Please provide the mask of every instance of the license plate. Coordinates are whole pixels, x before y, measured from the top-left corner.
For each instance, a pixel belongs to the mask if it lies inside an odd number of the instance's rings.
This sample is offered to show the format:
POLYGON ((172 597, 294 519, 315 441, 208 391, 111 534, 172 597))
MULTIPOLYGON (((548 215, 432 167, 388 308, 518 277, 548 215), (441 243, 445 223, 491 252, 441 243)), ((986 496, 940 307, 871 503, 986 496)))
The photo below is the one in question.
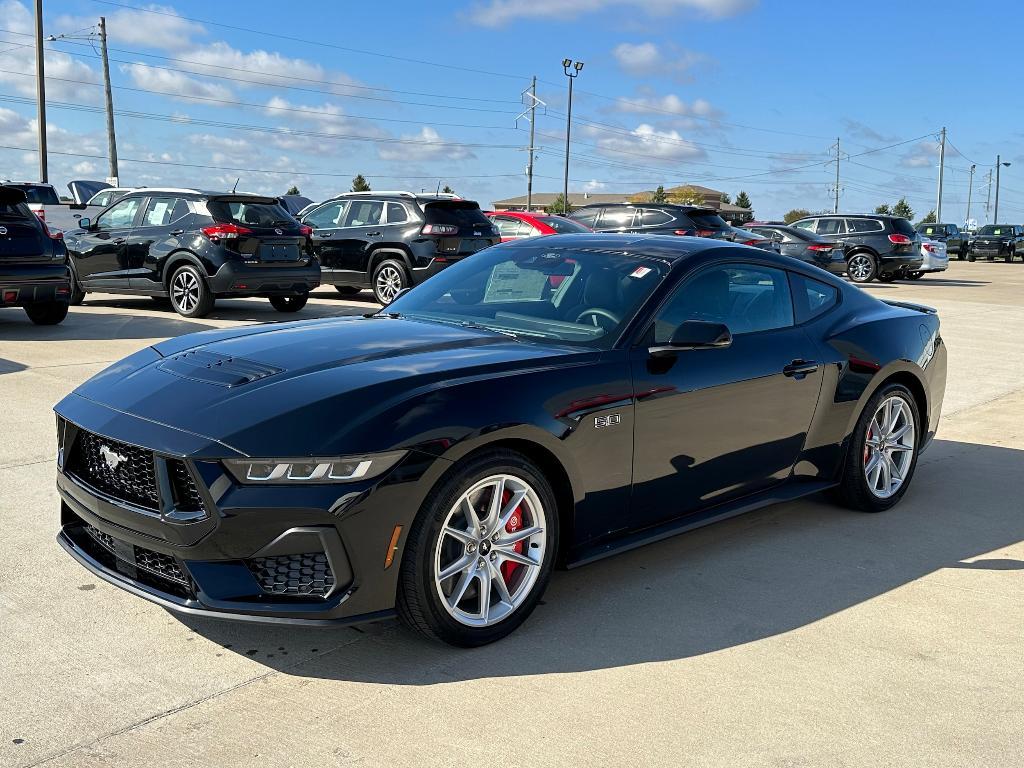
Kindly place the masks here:
POLYGON ((298 246, 294 244, 272 244, 264 243, 259 246, 257 255, 260 261, 289 261, 298 259, 298 246))

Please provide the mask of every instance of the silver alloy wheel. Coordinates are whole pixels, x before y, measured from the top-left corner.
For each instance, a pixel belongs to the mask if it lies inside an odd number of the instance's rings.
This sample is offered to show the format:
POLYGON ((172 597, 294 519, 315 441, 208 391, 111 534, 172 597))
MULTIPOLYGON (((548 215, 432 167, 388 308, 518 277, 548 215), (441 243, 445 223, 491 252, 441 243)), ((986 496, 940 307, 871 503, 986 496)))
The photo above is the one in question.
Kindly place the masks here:
POLYGON ((386 265, 379 272, 376 279, 376 289, 378 297, 385 303, 389 303, 394 300, 400 290, 402 289, 403 277, 397 268, 390 265, 386 265))
POLYGON ((198 304, 201 287, 196 276, 190 270, 181 270, 173 279, 171 292, 175 305, 184 312, 192 312, 198 304))
POLYGON ((912 462, 916 445, 916 432, 913 413, 910 407, 900 396, 890 396, 881 403, 868 425, 865 440, 863 463, 867 484, 873 495, 882 499, 889 498, 901 488, 905 481, 912 462))
POLYGON ((866 280, 870 277, 872 269, 872 265, 870 257, 865 254, 857 254, 852 257, 848 263, 848 273, 853 280, 858 281, 866 280))
POLYGON ((536 491, 523 479, 507 474, 499 474, 482 479, 461 495, 445 518, 434 552, 434 583, 442 604, 454 619, 464 625, 474 627, 491 626, 505 619, 525 602, 540 574, 546 548, 545 513, 536 491))

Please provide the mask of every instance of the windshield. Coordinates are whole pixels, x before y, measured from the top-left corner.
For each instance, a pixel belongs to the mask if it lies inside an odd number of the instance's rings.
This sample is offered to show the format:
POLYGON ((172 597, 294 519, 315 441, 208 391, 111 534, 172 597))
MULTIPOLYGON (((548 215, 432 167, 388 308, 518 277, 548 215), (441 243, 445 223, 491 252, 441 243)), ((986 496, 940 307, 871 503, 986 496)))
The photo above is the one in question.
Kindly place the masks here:
POLYGON ((918 232, 919 232, 928 236, 939 235, 944 235, 945 233, 944 227, 939 225, 922 225, 918 227, 918 232))
POLYGON ((978 234, 983 235, 1007 235, 1011 234, 1011 227, 1008 225, 986 225, 979 230, 978 234))
POLYGON ((31 204, 56 205, 61 204, 58 196, 52 187, 43 185, 17 184, 8 185, 22 191, 26 194, 26 201, 31 204))
POLYGON ((588 227, 566 218, 555 216, 536 216, 536 220, 554 229, 556 233, 560 234, 571 233, 580 233, 592 231, 588 227))
POLYGON ((603 349, 610 348, 626 322, 667 275, 670 267, 662 260, 636 255, 572 248, 547 247, 521 244, 492 247, 448 268, 392 303, 382 312, 396 312, 407 318, 481 328, 518 337, 548 340, 603 349))
POLYGON ((230 222, 247 225, 268 227, 273 226, 290 225, 299 226, 293 218, 283 207, 276 203, 212 200, 207 203, 208 210, 215 220, 222 222, 230 222))

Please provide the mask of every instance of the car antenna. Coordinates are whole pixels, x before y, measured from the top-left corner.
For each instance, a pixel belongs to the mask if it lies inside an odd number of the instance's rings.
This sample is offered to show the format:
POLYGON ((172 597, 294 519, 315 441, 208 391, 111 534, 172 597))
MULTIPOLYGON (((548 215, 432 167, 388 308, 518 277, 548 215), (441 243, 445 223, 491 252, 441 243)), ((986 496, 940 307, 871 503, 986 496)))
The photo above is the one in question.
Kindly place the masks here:
POLYGON ((235 182, 232 188, 232 193, 236 192, 237 185, 240 180, 240 177, 237 177, 235 182))

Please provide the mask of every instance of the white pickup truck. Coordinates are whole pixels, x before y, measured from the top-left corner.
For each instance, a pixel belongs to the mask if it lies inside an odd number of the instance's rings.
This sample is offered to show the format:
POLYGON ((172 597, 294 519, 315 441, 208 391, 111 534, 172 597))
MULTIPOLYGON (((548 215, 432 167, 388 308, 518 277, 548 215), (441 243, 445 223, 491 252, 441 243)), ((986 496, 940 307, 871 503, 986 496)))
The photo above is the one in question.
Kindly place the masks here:
POLYGON ((68 183, 68 188, 72 196, 72 202, 62 202, 53 186, 47 183, 3 181, 0 185, 19 189, 25 193, 27 205, 47 226, 53 232, 77 229, 79 219, 83 216, 93 215, 117 198, 114 193, 127 193, 128 189, 115 189, 105 182, 82 180, 75 180, 68 183))

